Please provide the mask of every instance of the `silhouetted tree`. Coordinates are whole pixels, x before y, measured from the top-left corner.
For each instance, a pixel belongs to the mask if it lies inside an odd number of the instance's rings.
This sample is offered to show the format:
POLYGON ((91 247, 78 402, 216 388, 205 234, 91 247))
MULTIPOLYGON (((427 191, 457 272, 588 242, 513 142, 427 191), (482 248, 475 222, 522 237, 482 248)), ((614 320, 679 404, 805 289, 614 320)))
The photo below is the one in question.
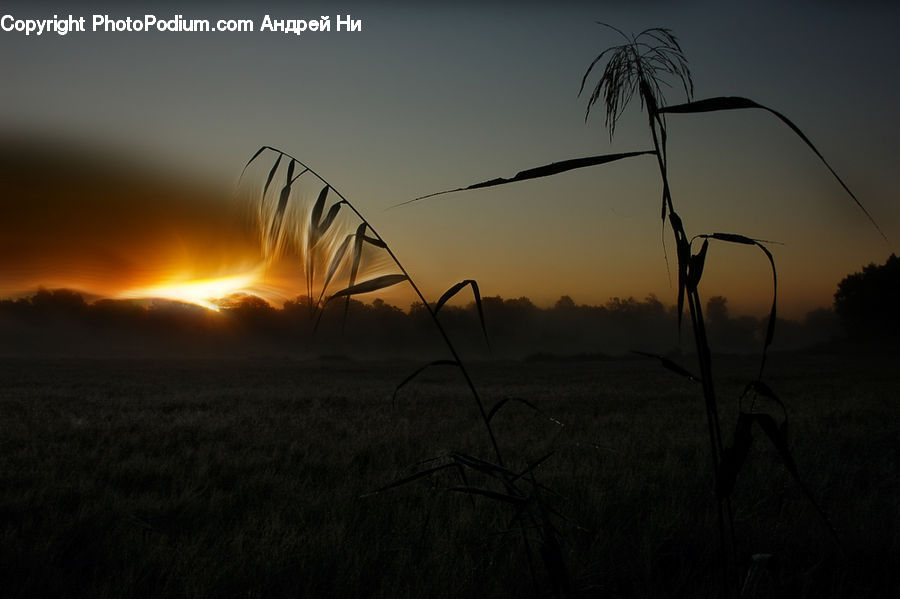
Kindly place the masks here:
MULTIPOLYGON (((137 302, 126 300, 100 300, 89 303, 75 291, 42 290, 30 298, 0 301, 0 351, 38 353, 116 355, 123 353, 212 355, 285 353, 306 355, 407 356, 440 351, 442 346, 423 303, 414 303, 406 312, 378 298, 367 304, 355 299, 328 302, 322 313, 315 315, 306 296, 284 302, 280 310, 254 295, 235 295, 219 301, 219 313, 189 304, 164 300, 137 302)), ((484 297, 483 304, 490 345, 485 341, 476 304, 443 306, 437 318, 469 357, 523 357, 531 355, 579 356, 623 353, 633 349, 664 354, 678 344, 675 312, 651 294, 641 301, 632 298, 612 298, 603 306, 578 305, 568 296, 562 296, 551 309, 538 307, 528 298, 484 297)), ((744 352, 758 347, 763 324, 753 316, 730 316, 725 297, 710 298, 706 312, 714 352, 744 352)), ((780 321, 779 347, 798 348, 829 340, 837 320, 831 309, 811 313, 804 323, 780 321)))
POLYGON ((900 258, 892 254, 883 265, 870 264, 858 272, 846 276, 838 285, 834 298, 834 308, 846 333, 857 339, 882 343, 895 343, 900 341, 900 258))
POLYGON ((77 292, 66 289, 57 289, 50 291, 42 288, 32 297, 31 302, 36 311, 47 316, 65 316, 70 317, 82 314, 86 308, 86 304, 82 296, 77 292))
POLYGON ((576 306, 575 302, 569 295, 564 295, 559 298, 555 304, 554 308, 557 310, 573 310, 576 306))

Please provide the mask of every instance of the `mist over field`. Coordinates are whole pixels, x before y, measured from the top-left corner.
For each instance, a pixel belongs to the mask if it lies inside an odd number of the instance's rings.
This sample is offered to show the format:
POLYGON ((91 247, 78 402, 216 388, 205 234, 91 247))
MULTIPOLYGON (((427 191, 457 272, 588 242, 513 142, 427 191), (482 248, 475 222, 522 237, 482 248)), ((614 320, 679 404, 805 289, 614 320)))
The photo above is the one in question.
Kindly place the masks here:
MULTIPOLYGON (((0 353, 10 356, 177 357, 276 356, 306 358, 326 356, 373 359, 444 357, 445 348, 422 304, 414 304, 405 310, 377 299, 372 302, 334 300, 320 316, 303 296, 276 308, 255 296, 237 296, 220 302, 219 312, 193 305, 161 300, 136 301, 99 300, 89 304, 81 294, 65 290, 42 290, 31 297, 0 301, 0 353)), ((642 300, 613 298, 604 306, 578 305, 566 295, 550 308, 539 308, 526 298, 482 297, 486 330, 482 331, 476 304, 444 307, 439 317, 462 351, 472 359, 561 358, 619 356, 634 350, 664 354, 691 351, 680 338, 675 310, 651 296, 642 300)), ((711 299, 709 328, 715 351, 725 353, 759 353, 767 321, 747 316, 729 317, 726 298, 711 299)), ((828 309, 811 312, 803 322, 780 321, 775 351, 805 349, 836 343, 843 332, 835 314, 828 309)))

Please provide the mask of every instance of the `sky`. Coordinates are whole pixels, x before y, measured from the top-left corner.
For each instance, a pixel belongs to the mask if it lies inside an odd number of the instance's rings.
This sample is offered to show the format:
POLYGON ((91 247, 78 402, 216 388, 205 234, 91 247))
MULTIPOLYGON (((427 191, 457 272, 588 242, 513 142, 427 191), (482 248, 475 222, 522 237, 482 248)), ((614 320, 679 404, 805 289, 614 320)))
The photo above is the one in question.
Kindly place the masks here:
MULTIPOLYGON (((250 211, 235 209, 233 192, 245 162, 262 144, 280 148, 310 166, 360 209, 430 299, 461 279, 477 279, 484 295, 523 296, 547 306, 566 293, 578 303, 603 304, 612 296, 642 298, 651 293, 674 304, 673 246, 659 219, 661 186, 653 157, 640 157, 535 181, 448 195, 391 209, 414 197, 580 156, 649 149, 653 145, 638 102, 628 107, 611 141, 599 110, 585 122, 586 99, 577 94, 585 69, 601 50, 620 41, 600 20, 627 32, 663 26, 675 32, 690 63, 696 99, 724 95, 745 96, 786 114, 808 135, 877 221, 888 239, 884 240, 813 153, 787 128, 763 110, 669 116, 669 167, 673 199, 689 235, 722 231, 768 240, 778 266, 780 313, 796 318, 830 302, 839 279, 896 251, 900 237, 897 168, 900 51, 893 40, 900 7, 884 2, 717 3, 713 2, 619 2, 521 3, 514 7, 472 2, 397 2, 118 3, 4 2, 0 11, 17 19, 93 15, 238 19, 310 19, 329 14, 333 31, 302 33, 74 33, 64 36, 0 32, 3 91, 0 97, 0 136, 8 149, 27 139, 48 151, 59 146, 97 158, 87 171, 122 161, 153 174, 155 183, 104 184, 101 200, 88 201, 92 184, 49 173, 32 175, 27 193, 0 198, 3 216, 2 294, 35 285, 69 285, 89 270, 95 293, 116 296, 182 277, 211 278, 272 271, 255 264, 250 211), (359 32, 334 32, 338 14, 361 20, 359 32), (114 255, 103 268, 89 255, 114 255)), ((763 315, 771 301, 772 278, 765 256, 744 246, 712 247, 700 294, 727 295, 732 312, 763 315)), ((301 274, 292 290, 287 272, 261 282, 285 295, 306 287, 301 274)), ((667 92, 669 104, 685 100, 675 87, 667 92)))

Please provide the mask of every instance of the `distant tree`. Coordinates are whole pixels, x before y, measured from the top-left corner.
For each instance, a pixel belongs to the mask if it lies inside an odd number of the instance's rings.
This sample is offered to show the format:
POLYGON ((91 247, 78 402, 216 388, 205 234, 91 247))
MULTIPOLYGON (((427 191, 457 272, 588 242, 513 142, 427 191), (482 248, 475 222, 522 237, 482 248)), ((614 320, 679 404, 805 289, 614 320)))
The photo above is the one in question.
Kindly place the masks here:
POLYGON ((555 304, 554 308, 557 310, 570 310, 575 309, 576 305, 574 301, 569 295, 564 295, 559 298, 555 304))
POLYGON ((752 316, 730 317, 726 296, 712 296, 707 302, 705 315, 708 327, 707 332, 712 350, 718 352, 735 352, 754 351, 759 344, 760 327, 765 325, 752 316))
POLYGON ((83 313, 87 305, 80 293, 66 289, 62 289, 48 290, 41 288, 31 299, 32 306, 38 311, 47 315, 61 315, 74 316, 83 313))
POLYGON ((245 332, 263 333, 277 327, 276 321, 278 314, 270 304, 258 296, 247 294, 236 294, 221 302, 222 313, 234 319, 245 332))
POLYGON ((870 264, 858 272, 846 276, 838 285, 834 298, 834 308, 846 333, 854 337, 873 341, 892 342, 900 340, 900 258, 892 254, 883 265, 870 264))
POLYGON ((283 308, 284 312, 292 315, 310 317, 314 314, 314 302, 307 297, 302 295, 293 300, 288 300, 283 303, 283 308))
POLYGON ((505 308, 521 312, 532 312, 537 308, 529 298, 525 296, 514 299, 506 299, 503 303, 505 308))
POLYGON ((707 301, 706 312, 706 316, 711 326, 723 325, 727 322, 728 318, 727 298, 723 296, 713 296, 707 301))

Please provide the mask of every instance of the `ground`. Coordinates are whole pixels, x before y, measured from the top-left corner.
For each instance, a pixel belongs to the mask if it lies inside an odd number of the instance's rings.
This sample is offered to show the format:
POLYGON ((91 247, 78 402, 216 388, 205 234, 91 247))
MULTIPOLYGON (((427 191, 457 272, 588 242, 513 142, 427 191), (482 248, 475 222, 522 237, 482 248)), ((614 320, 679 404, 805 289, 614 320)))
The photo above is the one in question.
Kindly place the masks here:
MULTIPOLYGON (((0 585, 6 597, 278 597, 282 596, 429 597, 549 595, 553 586, 536 531, 527 530, 527 546, 510 504, 448 489, 461 486, 457 472, 448 470, 378 493, 371 492, 435 463, 424 461, 456 451, 493 461, 492 451, 472 397, 452 368, 432 369, 392 397, 394 387, 416 368, 416 363, 338 360, 26 360, 7 357, 0 361, 0 585)), ((650 360, 545 360, 472 363, 474 382, 488 405, 514 397, 492 419, 510 469, 520 469, 552 452, 535 470, 564 559, 566 578, 574 596, 646 597, 703 596, 718 594, 716 513, 705 416, 699 387, 650 360)), ((754 555, 760 555, 744 596, 888 597, 900 586, 891 558, 899 554, 896 500, 900 495, 900 382, 895 357, 808 353, 772 355, 766 379, 787 404, 790 445, 804 483, 838 532, 839 545, 762 434, 756 430, 749 458, 737 481, 733 511, 742 581, 754 555)), ((717 356, 714 364, 726 444, 731 442, 742 385, 755 376, 757 363, 747 358, 717 356)), ((469 486, 489 485, 475 474, 469 486)))

